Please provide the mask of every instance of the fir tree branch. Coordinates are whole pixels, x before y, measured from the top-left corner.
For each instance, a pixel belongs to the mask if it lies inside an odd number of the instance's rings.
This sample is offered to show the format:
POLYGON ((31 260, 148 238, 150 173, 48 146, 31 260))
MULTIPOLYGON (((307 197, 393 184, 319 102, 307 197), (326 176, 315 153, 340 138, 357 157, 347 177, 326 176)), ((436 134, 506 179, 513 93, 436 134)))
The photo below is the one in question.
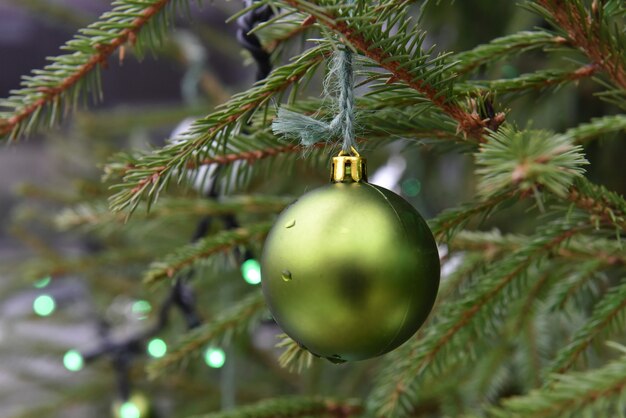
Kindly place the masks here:
POLYGON ((513 285, 536 260, 543 258, 573 236, 588 228, 588 225, 576 225, 558 222, 539 231, 529 245, 493 265, 476 283, 461 300, 443 307, 438 316, 437 320, 419 340, 413 339, 393 356, 393 361, 383 373, 379 380, 380 384, 371 395, 370 408, 375 409, 379 416, 405 416, 416 402, 418 382, 429 372, 436 374, 442 367, 443 357, 449 363, 454 358, 467 356, 460 347, 466 346, 476 333, 477 326, 481 328, 480 335, 484 339, 489 330, 497 327, 495 317, 503 315, 507 293, 520 288, 521 284, 513 285), (450 344, 454 344, 454 348, 449 348, 450 344))
POLYGON ((523 193, 531 193, 538 187, 544 188, 558 196, 565 196, 569 188, 577 177, 581 177, 584 172, 583 166, 588 164, 582 153, 582 147, 572 144, 568 137, 560 135, 555 135, 545 131, 517 131, 509 126, 491 135, 486 143, 480 146, 479 152, 475 154, 479 179, 478 189, 480 194, 487 196, 513 188, 517 188, 523 193))
POLYGON ((300 344, 292 339, 286 334, 284 333, 277 336, 282 340, 275 347, 283 350, 279 358, 280 367, 287 368, 292 372, 297 371, 298 373, 307 368, 311 367, 314 359, 314 355, 300 344))
POLYGON ((593 184, 583 177, 580 177, 575 180, 574 184, 569 190, 566 199, 574 204, 574 205, 590 214, 592 223, 597 227, 601 225, 612 225, 622 231, 626 231, 626 200, 617 194, 608 190, 602 186, 593 184))
POLYGON ((611 290, 597 303, 590 318, 573 336, 570 343, 558 352, 554 361, 548 369, 547 373, 555 373, 562 374, 568 371, 576 362, 588 347, 602 335, 609 337, 617 332, 622 332, 624 321, 626 318, 626 282, 625 282, 611 290))
POLYGON ((475 216, 480 216, 484 219, 498 207, 502 203, 514 197, 515 193, 511 191, 507 191, 502 193, 491 196, 489 198, 464 204, 456 208, 445 210, 435 218, 428 222, 433 233, 438 240, 443 240, 448 241, 475 216))
POLYGON ((503 400, 501 407, 491 409, 487 415, 491 417, 526 417, 530 418, 576 416, 592 416, 601 417, 618 416, 623 413, 624 391, 626 387, 626 357, 622 357, 601 368, 587 371, 556 376, 556 383, 552 386, 532 391, 527 395, 503 400))
MULTIPOLYGON (((160 220, 166 217, 179 217, 216 216, 228 214, 247 213, 277 213, 296 199, 295 198, 256 195, 248 195, 244 196, 230 196, 224 199, 216 200, 177 197, 173 198, 164 198, 159 206, 143 216, 136 218, 141 222, 156 219, 160 220)), ((64 230, 82 227, 98 227, 119 229, 119 225, 127 222, 124 214, 111 212, 106 204, 98 202, 93 204, 82 204, 65 209, 55 217, 55 223, 59 228, 64 230)))
POLYGON ((459 94, 463 93, 468 94, 480 95, 476 91, 484 93, 489 92, 493 94, 499 94, 520 92, 524 93, 533 90, 542 90, 550 88, 556 88, 571 82, 576 82, 582 79, 591 77, 598 71, 598 67, 592 64, 586 65, 574 70, 567 69, 563 70, 559 69, 542 70, 533 73, 523 74, 518 77, 504 79, 471 81, 455 86, 455 91, 459 94))
POLYGON ((270 41, 265 44, 265 50, 272 52, 276 50, 283 44, 294 38, 309 29, 314 24, 314 19, 304 18, 301 22, 294 27, 285 32, 273 37, 270 41))
POLYGON ((604 135, 622 132, 626 133, 626 115, 612 115, 593 119, 587 123, 583 123, 575 127, 569 129, 561 135, 571 138, 572 142, 576 143, 583 144, 593 139, 604 135))
POLYGON ((456 63, 452 70, 460 74, 464 74, 472 71, 480 66, 507 56, 529 51, 530 50, 562 45, 567 43, 566 39, 560 36, 555 36, 547 31, 524 31, 494 39, 487 44, 482 44, 471 50, 458 53, 450 57, 456 63))
POLYGON ((602 5, 594 1, 591 12, 575 1, 563 0, 535 0, 543 8, 555 25, 565 32, 570 43, 579 49, 597 66, 601 68, 607 73, 614 83, 622 89, 626 90, 626 61, 623 47, 614 40, 613 36, 604 29, 610 25, 608 17, 604 15, 605 11, 602 5))
POLYGON ((214 254, 223 252, 238 245, 247 243, 253 240, 262 239, 269 231, 272 225, 271 223, 262 223, 243 228, 231 230, 226 230, 214 235, 204 238, 180 248, 174 252, 165 257, 160 261, 153 262, 148 270, 144 273, 144 282, 150 284, 169 278, 173 277, 182 270, 214 254))
POLYGON ((450 91, 443 90, 447 75, 453 64, 444 64, 441 57, 431 59, 419 49, 424 34, 409 28, 409 20, 398 8, 380 9, 375 4, 359 3, 360 20, 351 19, 347 9, 322 8, 306 0, 282 0, 282 2, 302 12, 311 14, 323 25, 340 35, 355 48, 378 65, 391 73, 388 83, 400 81, 422 94, 442 111, 458 123, 458 131, 464 134, 471 141, 482 142, 486 124, 478 115, 463 108, 450 97, 450 91), (401 22, 396 35, 392 35, 391 31, 397 22, 401 22), (341 16, 340 11, 346 14, 341 16), (386 50, 383 45, 390 48, 386 50))
POLYGON ((135 44, 141 31, 148 23, 162 12, 171 0, 144 0, 139 2, 128 0, 118 0, 113 10, 102 15, 99 21, 84 29, 62 48, 72 52, 52 58, 53 63, 47 66, 42 70, 34 71, 34 76, 24 77, 22 83, 23 88, 12 92, 12 96, 0 102, 0 108, 10 109, 0 113, 0 138, 9 135, 11 140, 15 140, 35 126, 46 111, 50 111, 47 118, 50 124, 54 124, 68 108, 75 103, 86 81, 90 83, 87 88, 97 96, 100 84, 98 70, 106 66, 107 59, 127 42, 135 44), (87 78, 95 71, 95 78, 87 78), (72 96, 65 101, 66 96, 72 96))
MULTIPOLYGON (((528 245, 530 238, 526 236, 509 234, 503 235, 498 231, 486 232, 465 230, 455 235, 448 243, 449 251, 467 251, 483 253, 489 259, 518 250, 528 245)), ((603 266, 626 265, 626 258, 621 245, 613 240, 602 239, 595 237, 591 240, 584 237, 570 240, 567 248, 561 248, 553 252, 555 256, 563 259, 582 260, 588 259, 593 260, 603 266)))
POLYGON ((359 415, 364 411, 360 401, 354 400, 339 400, 331 398, 313 397, 288 397, 276 399, 265 400, 253 405, 243 406, 233 410, 192 417, 195 418, 245 418, 249 417, 262 418, 290 418, 319 417, 317 416, 340 418, 346 418, 359 415))
POLYGON ((199 355, 202 350, 209 346, 222 346, 228 343, 233 336, 248 329, 266 313, 265 304, 263 296, 260 292, 255 292, 224 311, 210 321, 188 332, 170 348, 165 356, 148 364, 147 370, 150 380, 161 376, 166 372, 174 368, 181 366, 193 356, 199 355))
POLYGON ((325 44, 308 50, 291 63, 276 69, 264 80, 248 91, 238 94, 212 114, 195 122, 189 130, 180 137, 178 142, 173 142, 152 153, 141 157, 137 162, 124 167, 123 183, 112 187, 119 190, 109 201, 114 212, 127 209, 131 212, 137 207, 143 197, 145 197, 149 208, 160 192, 168 183, 172 177, 182 178, 190 167, 197 167, 200 161, 209 162, 215 150, 226 143, 230 135, 236 132, 246 121, 245 115, 252 114, 268 102, 273 97, 312 73, 330 51, 329 45, 325 44))
MULTIPOLYGON (((266 115, 256 117, 246 133, 231 134, 226 144, 217 151, 201 159, 190 159, 183 170, 192 170, 209 165, 224 166, 230 169, 219 171, 219 177, 228 182, 227 188, 240 183, 232 182, 250 178, 261 171, 260 162, 267 161, 266 167, 280 159, 292 164, 302 153, 307 155, 306 164, 315 165, 327 161, 327 151, 333 147, 324 141, 306 148, 299 144, 286 144, 278 137, 272 134, 265 126, 266 121, 274 117, 273 112, 269 110, 266 115)), ((462 136, 455 133, 455 126, 431 110, 423 103, 412 106, 396 105, 386 109, 377 109, 378 100, 370 98, 363 98, 357 102, 360 113, 357 142, 366 143, 369 150, 399 138, 413 140, 431 140, 436 143, 440 141, 459 143, 464 142, 462 136)), ((142 164, 143 156, 121 154, 104 167, 107 179, 122 177, 132 169, 142 164)), ((289 107, 297 112, 312 113, 322 105, 320 100, 308 100, 289 107)))
POLYGON ((590 260, 578 264, 575 272, 559 282, 552 291, 548 301, 548 308, 552 311, 561 311, 565 309, 569 301, 579 295, 583 295, 590 292, 591 283, 592 279, 598 279, 598 272, 606 265, 600 260, 590 260))

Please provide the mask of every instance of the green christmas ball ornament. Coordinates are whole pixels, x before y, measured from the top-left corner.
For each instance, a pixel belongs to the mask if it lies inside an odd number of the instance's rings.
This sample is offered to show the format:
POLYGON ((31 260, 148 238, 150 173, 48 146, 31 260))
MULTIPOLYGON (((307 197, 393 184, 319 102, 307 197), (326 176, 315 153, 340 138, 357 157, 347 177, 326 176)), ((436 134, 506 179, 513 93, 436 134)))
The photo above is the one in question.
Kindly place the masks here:
POLYGON ((367 183, 365 161, 353 149, 353 156, 342 152, 333 161, 330 184, 307 193, 281 213, 266 240, 261 263, 262 288, 269 307, 276 321, 285 333, 312 353, 335 362, 361 360, 381 355, 394 349, 411 337, 425 321, 435 301, 439 285, 440 265, 436 243, 424 219, 407 201, 389 190, 367 183))

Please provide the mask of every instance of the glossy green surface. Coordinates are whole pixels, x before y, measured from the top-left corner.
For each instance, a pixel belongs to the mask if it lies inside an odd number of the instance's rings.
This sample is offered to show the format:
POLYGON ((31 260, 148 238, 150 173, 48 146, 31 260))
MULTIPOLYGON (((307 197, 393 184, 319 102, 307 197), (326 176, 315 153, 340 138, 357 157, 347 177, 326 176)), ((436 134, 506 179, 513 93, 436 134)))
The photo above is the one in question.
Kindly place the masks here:
POLYGON ((334 183, 306 194, 279 216, 265 243, 261 269, 263 292, 276 321, 287 334, 315 354, 337 360, 359 360, 377 356, 392 350, 408 339, 424 322, 434 303, 438 291, 440 269, 437 248, 431 232, 419 213, 401 197, 383 188, 366 183, 334 183))

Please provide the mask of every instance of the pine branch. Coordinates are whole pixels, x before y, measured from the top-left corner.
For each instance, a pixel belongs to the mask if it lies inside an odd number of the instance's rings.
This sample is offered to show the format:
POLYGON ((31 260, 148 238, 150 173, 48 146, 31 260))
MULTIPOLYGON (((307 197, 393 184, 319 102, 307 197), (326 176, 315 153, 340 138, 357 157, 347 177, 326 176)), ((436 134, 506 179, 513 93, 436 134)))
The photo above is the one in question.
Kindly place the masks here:
POLYGON ((594 138, 609 134, 619 133, 621 131, 626 133, 626 115, 612 115, 593 119, 587 123, 583 123, 566 131, 562 135, 571 139, 572 143, 585 143, 594 138))
POLYGON ((270 99, 307 76, 311 76, 317 67, 330 52, 329 46, 325 44, 308 50, 292 62, 275 70, 262 82, 246 92, 238 94, 212 114, 195 122, 190 129, 175 141, 152 153, 141 157, 137 162, 124 168, 124 182, 112 188, 119 190, 109 201, 114 212, 127 209, 131 212, 138 206, 142 198, 146 198, 148 209, 157 198, 160 191, 176 176, 180 181, 188 169, 196 167, 202 162, 206 163, 210 162, 214 152, 226 143, 230 135, 236 133, 247 121, 246 115, 251 115, 268 103, 270 99))
POLYGON ((584 8, 580 2, 566 0, 535 0, 543 9, 544 14, 558 27, 564 31, 570 43, 579 49, 597 66, 603 69, 607 73, 614 83, 622 89, 626 90, 626 50, 619 40, 621 33, 618 29, 613 33, 605 28, 611 28, 612 13, 609 7, 605 7, 597 2, 593 3, 591 11, 584 8))
POLYGON ((346 418, 360 415, 363 409, 360 401, 354 400, 338 400, 333 398, 311 397, 288 397, 262 401, 256 404, 240 407, 233 410, 192 417, 195 418, 245 418, 249 417, 260 418, 293 418, 316 417, 321 416, 325 417, 346 418))
POLYGON ((565 198, 576 206, 590 214, 592 223, 598 228, 601 225, 612 225, 616 228, 622 231, 626 231, 626 200, 619 195, 606 189, 602 186, 593 184, 583 177, 578 177, 565 198))
POLYGON ((544 188, 558 196, 565 196, 569 188, 577 177, 581 177, 584 172, 582 166, 588 163, 582 154, 582 147, 571 144, 568 138, 561 135, 554 135, 545 131, 526 131, 516 132, 513 128, 507 127, 491 135, 486 143, 481 145, 479 152, 475 154, 478 167, 477 172, 479 178, 478 191, 484 196, 488 196, 508 190, 513 187, 519 189, 523 193, 533 192, 538 187, 544 188))
MULTIPOLYGON (((257 195, 247 195, 245 196, 230 196, 224 199, 214 200, 178 197, 174 198, 164 198, 158 208, 136 219, 137 223, 144 223, 148 220, 156 220, 160 221, 164 218, 173 217, 178 218, 183 217, 216 216, 228 214, 249 213, 263 214, 268 213, 278 213, 294 200, 294 198, 257 195)), ((82 227, 93 228, 113 228, 119 231, 119 225, 126 223, 126 215, 119 213, 114 213, 110 211, 107 204, 98 202, 90 204, 81 204, 64 210, 55 217, 55 224, 61 229, 65 230, 82 227)), ((129 224, 134 224, 132 219, 129 224)))
POLYGON ((565 310, 568 303, 577 297, 586 296, 592 292, 593 286, 595 281, 602 281, 597 273, 607 265, 600 260, 590 260, 582 263, 578 263, 575 271, 559 282, 552 291, 548 301, 548 309, 552 311, 561 311, 565 310))
POLYGON ((243 228, 231 230, 225 230, 215 235, 209 236, 180 248, 174 252, 164 257, 162 261, 153 262, 148 270, 144 273, 144 282, 150 284, 169 278, 173 277, 180 271, 193 265, 214 254, 223 252, 238 245, 245 244, 253 240, 263 239, 269 231, 272 225, 271 223, 262 223, 243 228))
MULTIPOLYGON (((454 238, 448 241, 449 251, 462 251, 479 252, 490 258, 517 251, 528 245, 530 238, 526 236, 509 234, 502 235, 498 230, 489 232, 471 231, 466 230, 456 234, 454 238)), ((582 261, 588 259, 605 266, 626 265, 626 256, 623 252, 622 245, 614 240, 602 239, 595 237, 591 240, 583 236, 570 240, 567 248, 561 248, 555 251, 554 256, 561 258, 582 261)))
POLYGON ((256 27, 259 36, 264 42, 264 49, 271 52, 276 51, 282 45, 295 38, 311 28, 314 22, 312 19, 309 19, 305 16, 296 16, 294 17, 292 13, 284 14, 273 19, 256 27), (272 30, 271 36, 266 36, 265 32, 272 30), (285 23, 285 25, 276 24, 274 23, 285 23), (270 38, 267 40, 264 38, 270 38))
POLYGON ((454 77, 449 74, 454 64, 448 63, 445 56, 433 58, 429 56, 430 52, 421 51, 421 45, 424 34, 410 25, 410 20, 406 15, 406 8, 397 7, 381 8, 374 3, 362 2, 355 4, 356 10, 349 8, 322 7, 304 0, 282 0, 281 2, 301 12, 309 13, 317 19, 319 23, 340 35, 352 46, 379 66, 390 72, 389 84, 401 81, 424 96, 442 111, 458 123, 458 131, 464 134, 470 141, 481 142, 486 124, 478 115, 467 111, 451 98, 451 81, 454 77), (352 14, 358 14, 359 19, 354 19, 352 14))
POLYGON ((452 70, 460 74, 464 74, 472 71, 478 67, 505 57, 518 54, 532 50, 563 45, 567 43, 566 39, 560 36, 555 36, 547 31, 524 31, 494 39, 487 44, 480 45, 473 49, 468 51, 461 52, 451 56, 451 60, 456 63, 452 70))
MULTIPOLYGON (((265 126, 266 122, 274 117, 274 112, 270 111, 255 118, 247 133, 231 134, 226 144, 210 155, 198 160, 192 159, 184 166, 187 172, 205 166, 221 166, 227 168, 217 173, 220 179, 227 182, 225 189, 231 189, 236 186, 244 186, 246 181, 251 178, 258 178, 265 167, 268 172, 284 171, 280 164, 297 165, 296 159, 306 154, 305 164, 316 167, 326 163, 328 159, 328 153, 333 145, 322 142, 309 147, 304 147, 298 144, 285 144, 282 139, 272 134, 265 126)), ((455 133, 455 126, 424 105, 404 106, 398 103, 386 109, 376 109, 380 104, 377 98, 364 98, 357 101, 359 107, 358 132, 357 142, 371 150, 386 144, 395 139, 425 140, 434 143, 444 142, 463 143, 463 137, 455 133)), ((142 164, 143 156, 119 154, 114 161, 105 166, 107 180, 124 176, 131 168, 142 164)), ((289 108, 302 113, 312 113, 323 105, 320 100, 301 101, 289 108)))
POLYGON ((484 341, 487 334, 493 334, 499 325, 496 319, 504 314, 507 301, 522 292, 524 274, 531 265, 556 249, 571 237, 587 228, 588 226, 557 222, 539 231, 529 245, 506 258, 492 265, 460 301, 444 306, 437 316, 436 321, 421 338, 412 340, 389 358, 393 360, 383 373, 370 399, 369 408, 376 411, 379 416, 406 416, 417 400, 419 383, 427 373, 436 375, 445 360, 447 364, 461 357, 467 359, 468 354, 460 347, 466 347, 479 334, 484 341))
POLYGON ((282 340, 275 346, 283 350, 283 351, 279 358, 279 363, 281 367, 290 369, 289 371, 293 372, 297 371, 299 374, 303 370, 311 366, 314 358, 314 355, 301 345, 285 334, 280 334, 278 337, 282 340))
POLYGON ((555 69, 537 71, 533 73, 523 74, 517 77, 503 79, 471 81, 454 86, 456 94, 471 94, 479 96, 487 92, 494 94, 517 93, 525 93, 532 90, 537 90, 541 91, 551 88, 556 88, 561 87, 567 83, 576 82, 582 79, 591 77, 598 71, 598 67, 594 65, 586 65, 574 70, 566 69, 555 69))
MULTIPOLYGON (((463 257, 459 265, 455 267, 454 271, 447 276, 441 282, 435 306, 439 303, 450 300, 454 297, 459 295, 463 286, 471 285, 473 280, 491 259, 483 254, 477 253, 468 253, 457 256, 463 257)), ((445 263, 442 262, 443 268, 446 268, 445 263)))
POLYGON ((582 372, 556 376, 556 383, 552 386, 532 391, 527 395, 503 400, 500 408, 493 408, 489 411, 488 416, 495 417, 527 417, 531 418, 575 416, 586 417, 601 417, 618 416, 623 413, 623 404, 625 400, 626 376, 626 357, 622 357, 601 368, 582 372))
POLYGON ((472 219, 476 216, 481 216, 483 219, 487 217, 501 204, 514 197, 515 193, 508 191, 502 193, 493 195, 486 199, 481 200, 464 204, 456 208, 446 210, 436 217, 428 222, 433 233, 438 240, 443 240, 448 241, 472 219))
POLYGON ((547 373, 555 373, 562 374, 568 371, 575 364, 578 359, 593 342, 598 341, 599 336, 609 337, 617 333, 622 333, 625 320, 626 320, 626 282, 609 291, 596 305, 590 318, 573 336, 570 343, 556 354, 556 358, 549 368, 547 373))
POLYGON ((255 292, 224 311, 210 321, 188 332, 170 348, 165 356, 148 364, 147 371, 150 379, 154 379, 175 368, 180 367, 191 358, 199 355, 202 350, 209 346, 222 346, 228 344, 231 338, 235 335, 251 328, 266 312, 264 299, 260 292, 255 292))
MULTIPOLYGON (((143 42, 143 29, 165 9, 171 0, 119 0, 113 3, 113 10, 102 15, 100 20, 84 29, 62 48, 71 52, 52 58, 53 63, 40 70, 33 71, 34 76, 24 76, 21 89, 13 91, 9 98, 0 101, 0 108, 9 109, 0 113, 0 138, 9 135, 11 140, 16 140, 33 129, 43 117, 50 125, 55 124, 70 107, 74 107, 82 91, 91 91, 96 99, 100 93, 99 69, 106 67, 108 58, 128 41, 141 50, 143 42)), ((152 43, 164 30, 164 20, 148 27, 148 36, 152 43)))

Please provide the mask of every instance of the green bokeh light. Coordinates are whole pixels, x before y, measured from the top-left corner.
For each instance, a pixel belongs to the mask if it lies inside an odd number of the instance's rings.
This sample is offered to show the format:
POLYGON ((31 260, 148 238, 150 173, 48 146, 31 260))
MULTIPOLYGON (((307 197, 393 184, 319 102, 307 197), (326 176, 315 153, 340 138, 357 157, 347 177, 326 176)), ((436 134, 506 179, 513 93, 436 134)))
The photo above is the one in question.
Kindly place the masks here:
POLYGON ((512 78, 516 77, 520 74, 519 73, 518 69, 514 66, 509 64, 506 64, 501 67, 503 78, 512 78))
POLYGON ((248 259, 242 263, 241 268, 241 272, 244 279, 247 283, 254 285, 261 283, 261 271, 260 264, 257 260, 253 259, 248 259))
POLYGON ((225 364, 226 358, 225 352, 221 348, 209 347, 205 352, 204 356, 206 364, 210 367, 215 368, 221 368, 225 364))
POLYGON ((84 364, 84 360, 82 356, 78 351, 74 350, 70 350, 64 354, 63 363, 66 369, 73 372, 76 372, 82 369, 84 364))
POLYGON ((40 288, 38 289, 44 288, 47 286, 48 286, 52 279, 50 276, 48 276, 36 281, 33 285, 36 288, 40 288))
POLYGON ((138 300, 133 303, 133 304, 131 309, 133 313, 137 315, 140 319, 144 319, 147 318, 152 309, 151 303, 145 300, 138 300))
POLYGON ((162 339, 156 338, 150 341, 147 346, 147 351, 149 355, 155 358, 160 358, 164 356, 167 352, 167 345, 162 339))
POLYGON ((133 402, 127 401, 120 406, 119 414, 120 418, 141 418, 141 412, 137 405, 136 406, 133 402))
POLYGON ((33 305, 33 310, 37 315, 42 316, 48 316, 52 314, 56 308, 56 304, 54 299, 49 295, 44 294, 39 296, 34 300, 33 305))
POLYGON ((420 193, 421 189, 421 183, 419 180, 415 179, 407 179, 402 182, 401 188, 403 194, 410 197, 414 197, 418 195, 420 193))

